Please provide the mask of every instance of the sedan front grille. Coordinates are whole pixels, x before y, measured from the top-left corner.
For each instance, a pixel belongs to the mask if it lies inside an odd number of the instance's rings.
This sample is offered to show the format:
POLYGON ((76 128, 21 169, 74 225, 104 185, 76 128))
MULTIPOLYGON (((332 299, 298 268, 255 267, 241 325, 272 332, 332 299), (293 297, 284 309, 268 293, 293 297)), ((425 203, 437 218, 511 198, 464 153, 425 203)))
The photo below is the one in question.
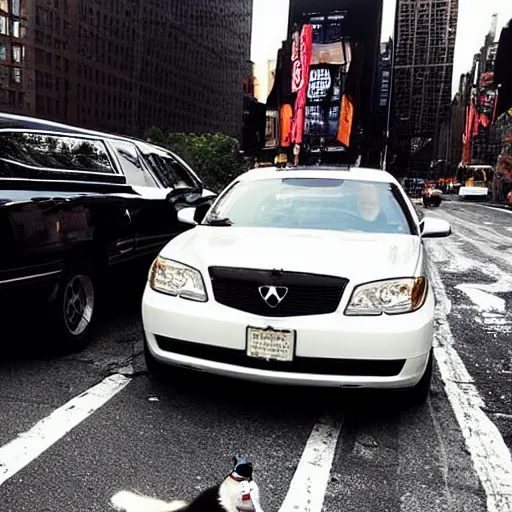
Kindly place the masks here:
POLYGON ((224 305, 239 310, 261 316, 276 317, 306 316, 334 313, 338 307, 348 280, 343 278, 313 274, 268 270, 246 269, 223 267, 210 267, 209 269, 215 300, 224 305))

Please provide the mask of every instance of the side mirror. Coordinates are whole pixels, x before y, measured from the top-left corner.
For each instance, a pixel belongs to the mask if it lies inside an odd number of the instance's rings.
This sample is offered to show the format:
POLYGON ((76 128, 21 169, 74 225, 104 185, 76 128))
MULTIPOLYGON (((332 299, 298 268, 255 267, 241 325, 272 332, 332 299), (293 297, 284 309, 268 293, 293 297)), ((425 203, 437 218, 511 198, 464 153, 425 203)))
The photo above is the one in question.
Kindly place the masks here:
POLYGON ((423 238, 441 238, 450 236, 452 232, 451 226, 447 221, 440 219, 429 217, 425 217, 420 224, 421 230, 421 234, 423 238))
POLYGON ((192 188, 186 187, 179 187, 171 190, 167 195, 167 201, 173 206, 180 202, 184 202, 185 197, 193 195, 197 195, 197 191, 192 188))
POLYGON ((197 223, 195 219, 196 213, 196 208, 191 207, 187 207, 178 211, 177 216, 178 220, 183 223, 191 225, 197 225, 197 223))

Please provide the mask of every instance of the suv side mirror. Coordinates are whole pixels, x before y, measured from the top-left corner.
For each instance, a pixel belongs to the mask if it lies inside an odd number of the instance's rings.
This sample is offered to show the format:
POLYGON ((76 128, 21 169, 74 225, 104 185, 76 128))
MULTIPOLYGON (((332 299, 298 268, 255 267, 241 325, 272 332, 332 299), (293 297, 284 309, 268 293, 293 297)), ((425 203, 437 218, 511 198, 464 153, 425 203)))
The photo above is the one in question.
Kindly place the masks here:
POLYGON ((206 197, 202 197, 196 194, 193 194, 182 197, 178 202, 178 221, 194 225, 199 224, 203 221, 215 200, 218 197, 214 195, 206 197))
POLYGON ((186 202, 186 197, 191 195, 195 195, 198 193, 195 189, 188 187, 180 187, 173 189, 168 193, 166 198, 169 203, 174 206, 178 203, 186 202))
POLYGON ((421 230, 421 234, 423 238, 441 238, 450 236, 452 232, 451 225, 447 221, 440 219, 429 217, 424 217, 420 224, 421 230))

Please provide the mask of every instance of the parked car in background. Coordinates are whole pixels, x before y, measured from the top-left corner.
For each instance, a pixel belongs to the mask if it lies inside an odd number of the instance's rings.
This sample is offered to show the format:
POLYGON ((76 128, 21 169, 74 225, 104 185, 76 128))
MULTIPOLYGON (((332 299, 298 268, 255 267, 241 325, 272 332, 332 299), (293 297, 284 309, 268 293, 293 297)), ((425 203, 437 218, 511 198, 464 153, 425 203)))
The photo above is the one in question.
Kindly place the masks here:
POLYGON ((182 204, 208 205, 215 198, 211 192, 204 190, 200 179, 175 155, 144 142, 30 118, 0 114, 0 323, 16 318, 31 322, 34 308, 47 313, 47 324, 54 347, 65 352, 80 350, 88 343, 101 289, 107 282, 107 277, 114 272, 131 272, 136 269, 145 275, 151 262, 167 242, 192 226, 178 220, 177 213, 182 204))

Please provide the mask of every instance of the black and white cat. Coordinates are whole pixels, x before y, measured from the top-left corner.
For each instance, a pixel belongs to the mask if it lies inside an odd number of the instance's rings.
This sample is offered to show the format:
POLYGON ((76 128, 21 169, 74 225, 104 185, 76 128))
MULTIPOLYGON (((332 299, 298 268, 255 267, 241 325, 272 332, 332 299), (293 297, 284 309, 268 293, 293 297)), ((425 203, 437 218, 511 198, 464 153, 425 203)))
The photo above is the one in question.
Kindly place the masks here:
POLYGON ((233 458, 234 469, 221 483, 206 490, 190 503, 183 501, 166 502, 148 497, 143 496, 127 491, 122 491, 114 496, 111 500, 112 505, 118 510, 126 512, 263 512, 261 507, 259 487, 252 478, 253 469, 251 463, 242 458, 233 458))

